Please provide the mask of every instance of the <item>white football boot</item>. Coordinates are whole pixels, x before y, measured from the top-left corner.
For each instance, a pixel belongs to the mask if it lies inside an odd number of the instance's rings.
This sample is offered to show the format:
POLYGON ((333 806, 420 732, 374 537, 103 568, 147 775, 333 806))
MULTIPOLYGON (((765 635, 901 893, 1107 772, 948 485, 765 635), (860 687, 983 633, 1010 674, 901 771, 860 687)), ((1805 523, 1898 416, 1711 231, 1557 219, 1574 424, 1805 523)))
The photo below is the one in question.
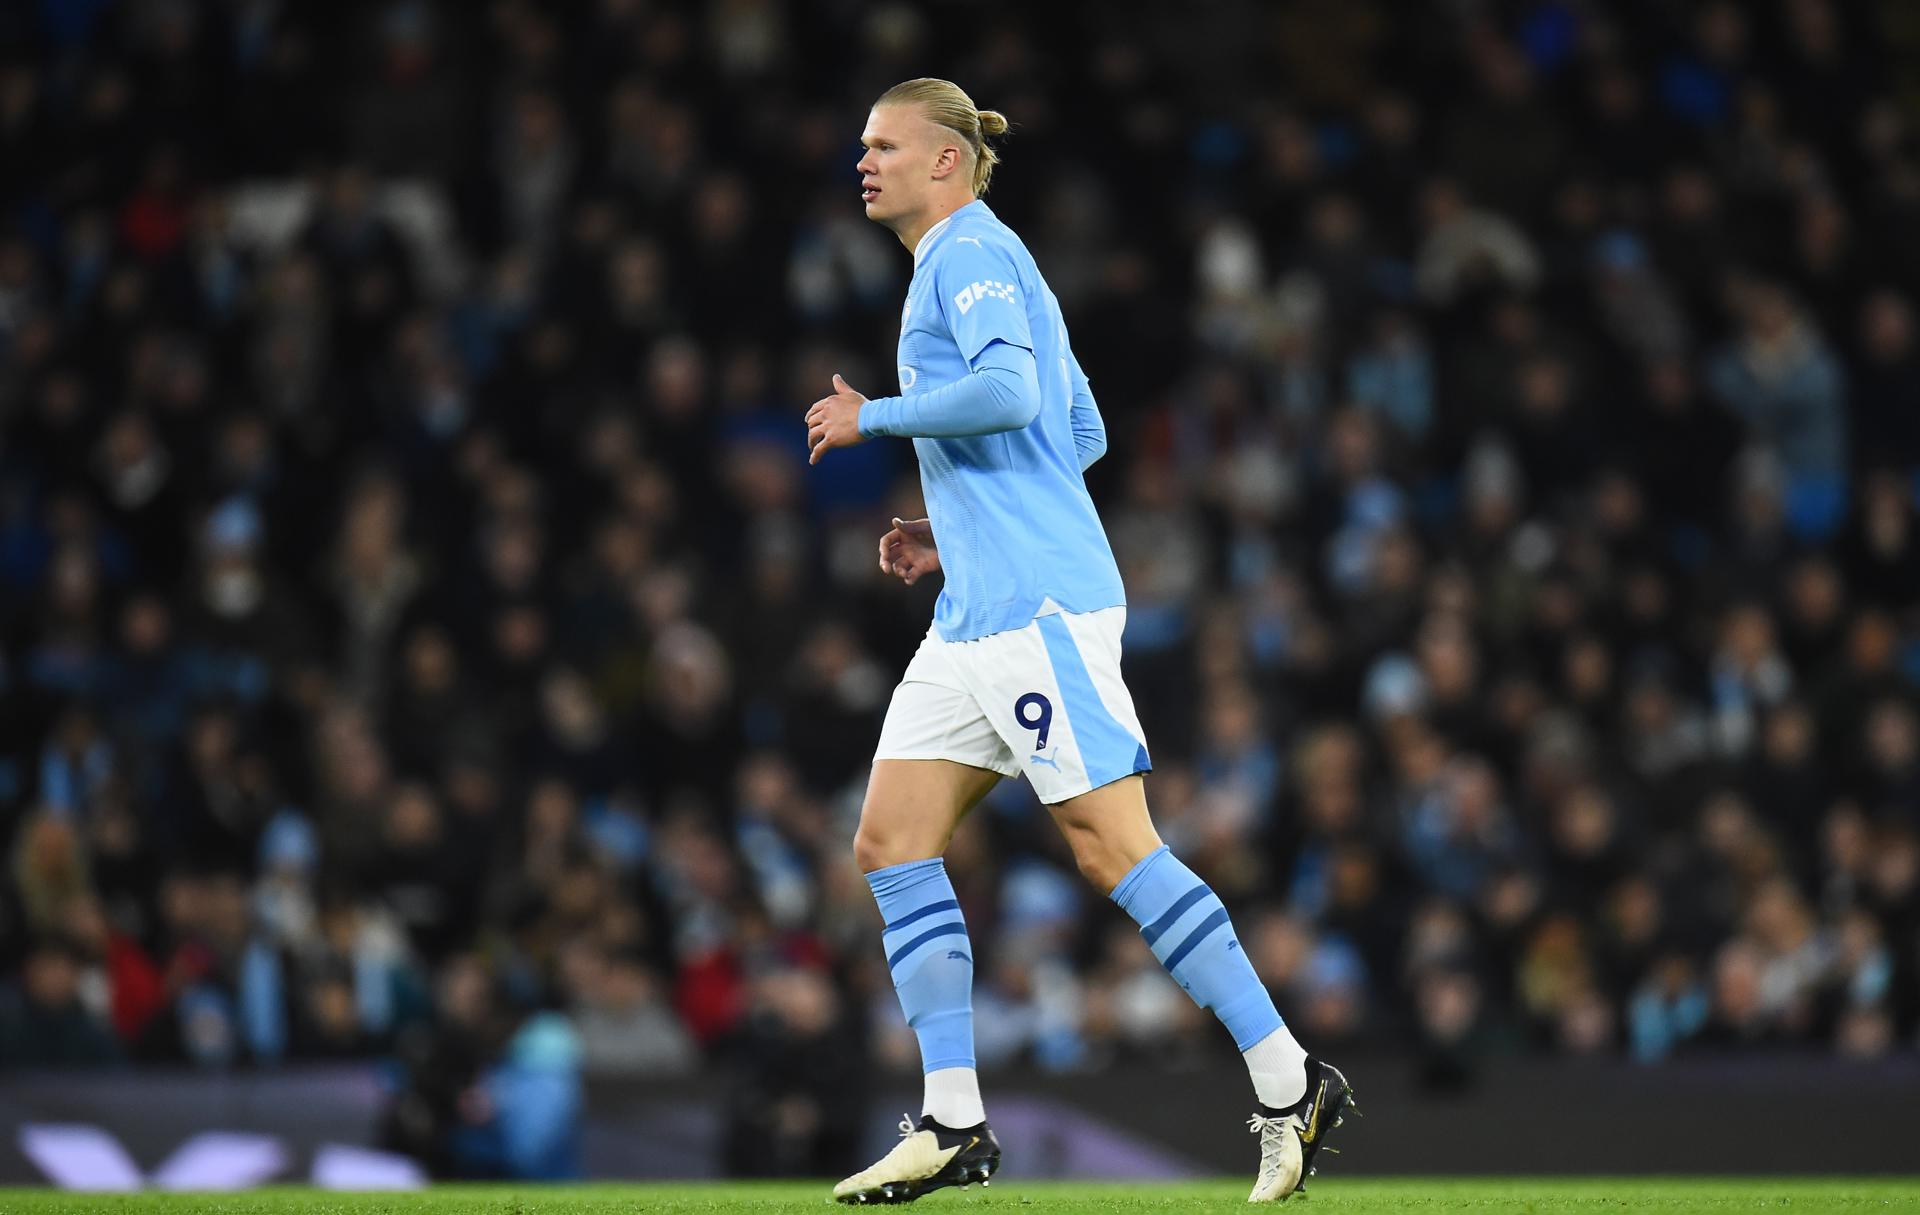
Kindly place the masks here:
MULTIPOLYGON (((1285 1110, 1263 1106, 1249 1121, 1249 1130, 1260 1136, 1261 1166, 1248 1200, 1253 1203, 1281 1201, 1295 1193, 1305 1193, 1305 1178, 1317 1171, 1314 1161, 1328 1132, 1342 1124, 1346 1113, 1360 1114, 1353 1102, 1353 1091, 1343 1075, 1330 1065, 1310 1057, 1305 1064, 1309 1084, 1301 1100, 1285 1110)), ((1338 1149, 1328 1148, 1329 1153, 1338 1154, 1338 1149)))
POLYGON ((937 1123, 929 1116, 923 1116, 917 1127, 908 1117, 900 1123, 901 1141, 877 1163, 835 1185, 834 1198, 841 1203, 907 1203, 932 1190, 955 1184, 964 1188, 975 1180, 986 1186, 1000 1165, 1000 1146, 986 1122, 959 1131, 937 1123))

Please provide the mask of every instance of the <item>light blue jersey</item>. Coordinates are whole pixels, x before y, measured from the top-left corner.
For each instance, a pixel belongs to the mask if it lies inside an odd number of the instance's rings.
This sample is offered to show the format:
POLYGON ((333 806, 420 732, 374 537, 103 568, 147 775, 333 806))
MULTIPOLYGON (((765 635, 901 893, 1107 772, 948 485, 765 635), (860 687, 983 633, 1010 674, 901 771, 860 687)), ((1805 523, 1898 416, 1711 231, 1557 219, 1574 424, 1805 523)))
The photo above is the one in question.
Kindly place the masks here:
POLYGON ((902 396, 870 400, 861 410, 860 428, 866 435, 911 435, 918 455, 925 498, 945 577, 933 624, 941 639, 961 642, 1025 627, 1045 611, 1089 612, 1125 604, 1119 571, 1081 472, 1104 448, 1104 433, 1084 375, 1070 349, 1061 310, 1024 244, 978 199, 931 228, 915 249, 915 268, 902 317, 897 363, 902 396))

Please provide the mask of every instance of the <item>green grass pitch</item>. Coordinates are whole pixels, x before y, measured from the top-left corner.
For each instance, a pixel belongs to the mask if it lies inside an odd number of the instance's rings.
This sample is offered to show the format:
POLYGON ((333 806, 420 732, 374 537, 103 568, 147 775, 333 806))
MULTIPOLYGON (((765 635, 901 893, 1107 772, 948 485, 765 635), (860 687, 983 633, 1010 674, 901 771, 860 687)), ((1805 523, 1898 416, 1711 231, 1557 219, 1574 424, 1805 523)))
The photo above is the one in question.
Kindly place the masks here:
MULTIPOLYGON (((555 1187, 446 1186, 415 1194, 346 1194, 297 1189, 271 1189, 233 1195, 78 1195, 32 1190, 0 1190, 0 1215, 145 1215, 465 1215, 630 1215, 634 1213, 831 1212, 830 1183, 783 1182, 555 1187)), ((1821 1212, 1920 1211, 1920 1178, 1653 1178, 1581 1179, 1547 1178, 1343 1179, 1317 1178, 1306 1203, 1289 1206, 1304 1215, 1415 1211, 1422 1212, 1717 1212, 1754 1211, 1821 1212)), ((986 1189, 943 1190, 912 1204, 916 1212, 1205 1212, 1244 1211, 1248 1182, 1237 1180, 1125 1185, 1007 1180, 986 1189)))

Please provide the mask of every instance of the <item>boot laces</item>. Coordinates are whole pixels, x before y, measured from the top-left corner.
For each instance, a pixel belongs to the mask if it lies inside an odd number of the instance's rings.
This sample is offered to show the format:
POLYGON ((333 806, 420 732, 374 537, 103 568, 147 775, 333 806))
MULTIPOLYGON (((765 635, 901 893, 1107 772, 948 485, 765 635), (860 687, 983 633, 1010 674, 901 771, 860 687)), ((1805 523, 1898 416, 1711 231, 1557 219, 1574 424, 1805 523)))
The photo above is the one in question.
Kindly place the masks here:
POLYGON ((1248 1119, 1249 1132, 1260 1136, 1261 1155, 1260 1184, 1265 1184, 1278 1170, 1281 1160, 1281 1149, 1285 1141, 1285 1134, 1291 1127, 1288 1115, 1266 1116, 1255 1114, 1248 1119))

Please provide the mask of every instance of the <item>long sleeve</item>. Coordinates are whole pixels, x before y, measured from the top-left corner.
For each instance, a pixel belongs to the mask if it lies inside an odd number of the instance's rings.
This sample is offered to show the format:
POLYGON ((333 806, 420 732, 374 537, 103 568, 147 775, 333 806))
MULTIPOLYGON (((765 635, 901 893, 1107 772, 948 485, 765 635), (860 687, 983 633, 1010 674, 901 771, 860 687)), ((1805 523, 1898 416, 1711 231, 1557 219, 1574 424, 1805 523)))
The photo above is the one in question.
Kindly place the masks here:
POLYGON ((1068 365, 1071 388, 1070 422, 1080 468, 1082 473, 1107 451, 1107 438, 1103 420, 1091 392, 1088 378, 1073 355, 1069 352, 1068 365))
POLYGON ((1032 350, 995 340, 971 360, 971 372, 952 383, 909 396, 870 399, 861 407, 858 424, 862 436, 942 438, 982 435, 1024 428, 1039 414, 1041 399, 1036 364, 1032 350))

